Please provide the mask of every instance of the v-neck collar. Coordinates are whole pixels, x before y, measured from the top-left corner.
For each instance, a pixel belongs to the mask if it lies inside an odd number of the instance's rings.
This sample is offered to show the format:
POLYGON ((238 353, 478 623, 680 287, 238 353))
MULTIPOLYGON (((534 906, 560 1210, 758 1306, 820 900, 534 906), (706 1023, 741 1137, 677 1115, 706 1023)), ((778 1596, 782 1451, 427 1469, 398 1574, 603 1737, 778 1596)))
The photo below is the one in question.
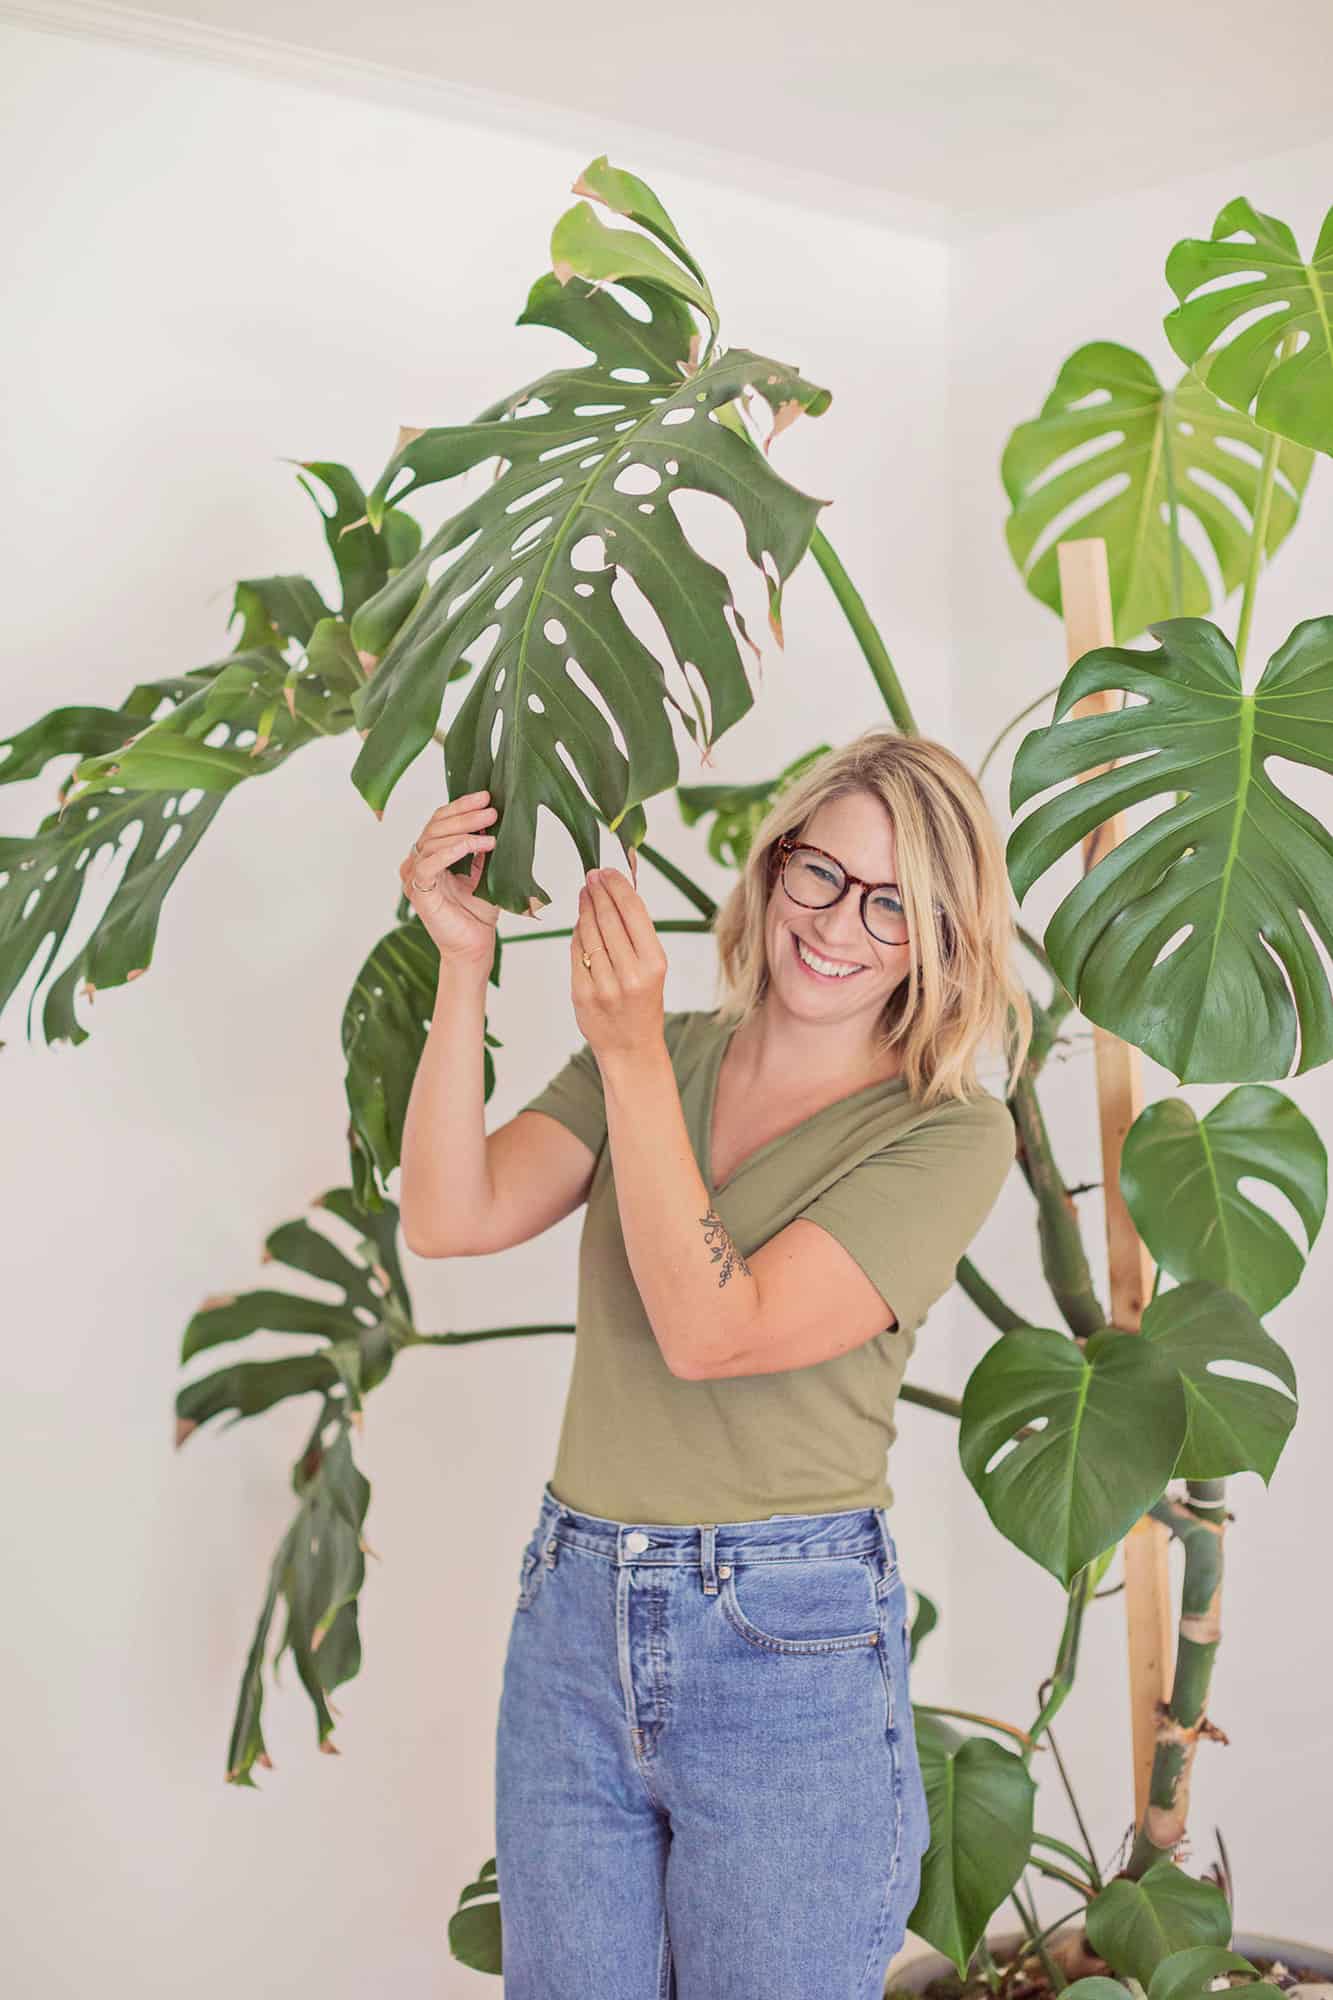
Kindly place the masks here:
POLYGON ((782 1143, 793 1139, 803 1130, 832 1111, 877 1091, 897 1090, 906 1087, 902 1076, 874 1081, 817 1109, 743 1158, 721 1184, 714 1184, 712 1177, 712 1131, 722 1062, 740 1023, 716 1036, 716 1042, 705 1070, 702 1103, 699 1160, 702 1176, 710 1195, 715 1196, 732 1186, 741 1174, 763 1159, 782 1143))

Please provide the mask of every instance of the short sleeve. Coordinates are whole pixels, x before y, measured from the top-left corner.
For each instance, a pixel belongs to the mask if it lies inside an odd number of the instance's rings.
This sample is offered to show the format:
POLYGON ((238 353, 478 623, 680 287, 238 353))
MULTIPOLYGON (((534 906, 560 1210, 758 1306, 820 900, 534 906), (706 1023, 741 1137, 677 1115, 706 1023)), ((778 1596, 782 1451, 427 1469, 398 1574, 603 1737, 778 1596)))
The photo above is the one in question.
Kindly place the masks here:
MULTIPOLYGON (((544 1088, 519 1109, 544 1112, 563 1123, 588 1145, 593 1154, 599 1153, 606 1139, 608 1128, 603 1087, 599 1065, 586 1039, 544 1088)), ((687 1010, 665 1014, 664 1036, 673 1059, 679 1033, 684 1023, 693 1017, 687 1010)))
POLYGON ((544 1113, 560 1121, 585 1142, 594 1154, 599 1153, 607 1136, 607 1120, 603 1087, 598 1062, 586 1039, 541 1091, 520 1108, 544 1113))
POLYGON ((859 1162, 802 1211, 800 1218, 816 1223, 843 1245, 878 1289, 901 1332, 914 1333, 930 1308, 953 1282, 957 1265, 996 1201, 1014 1159, 1016 1143, 1012 1118, 1004 1102, 988 1093, 980 1097, 936 1107, 908 1131, 859 1162))

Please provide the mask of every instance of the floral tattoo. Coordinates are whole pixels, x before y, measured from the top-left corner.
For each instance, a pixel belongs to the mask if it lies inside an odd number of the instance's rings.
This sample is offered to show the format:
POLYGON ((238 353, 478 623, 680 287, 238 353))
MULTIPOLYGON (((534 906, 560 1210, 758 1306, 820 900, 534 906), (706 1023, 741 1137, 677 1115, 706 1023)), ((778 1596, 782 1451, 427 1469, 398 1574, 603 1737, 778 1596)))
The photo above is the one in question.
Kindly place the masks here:
POLYGON ((751 1274, 743 1256, 732 1242, 716 1209, 710 1206, 706 1214, 700 1221, 705 1233, 705 1241, 710 1249, 713 1261, 722 1265, 718 1281, 719 1287, 723 1286, 737 1268, 746 1275, 751 1274))

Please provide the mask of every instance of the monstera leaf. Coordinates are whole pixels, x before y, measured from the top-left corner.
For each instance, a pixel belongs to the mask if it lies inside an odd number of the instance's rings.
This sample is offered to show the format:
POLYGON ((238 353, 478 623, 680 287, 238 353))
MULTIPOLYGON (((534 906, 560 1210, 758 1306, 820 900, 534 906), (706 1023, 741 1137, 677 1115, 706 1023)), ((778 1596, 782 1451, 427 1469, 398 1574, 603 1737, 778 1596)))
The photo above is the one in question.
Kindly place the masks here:
POLYGON ((460 1894, 458 1907, 449 1920, 448 1937, 451 1954, 462 1963, 481 1972, 499 1975, 502 1971, 502 1925, 495 1857, 490 1857, 481 1865, 476 1879, 465 1886, 460 1894))
POLYGON ((1253 693, 1244 694, 1233 647, 1218 627, 1199 619, 1166 620, 1153 625, 1157 651, 1098 648, 1077 660, 1060 687, 1052 724, 1024 737, 1013 766, 1010 803, 1015 810, 1040 792, 1118 759, 1125 760, 1046 801, 1015 827, 1008 844, 1009 873, 1018 898, 1085 835, 1119 811, 1166 795, 1172 802, 1097 862, 1058 906, 1043 940, 1058 974, 1084 1015, 1144 1050, 1183 1081, 1264 1081, 1312 1068, 1333 1056, 1333 1003, 1317 940, 1333 951, 1333 841, 1326 821, 1297 805, 1266 768, 1269 757, 1333 772, 1333 616, 1302 622, 1270 661, 1253 693), (1116 710, 1063 721, 1080 698, 1119 689, 1135 700, 1116 710))
MULTIPOLYGON (((1143 356, 1113 342, 1095 342, 1080 348, 1066 361, 1039 417, 1013 431, 1002 459, 1002 477, 1013 510, 1005 526, 1009 547, 1031 593, 1059 614, 1061 605, 1055 522, 1063 533, 1105 539, 1117 640, 1128 641, 1168 612, 1205 613, 1214 606, 1210 579, 1186 542, 1178 544, 1180 602, 1173 603, 1171 503, 1197 523, 1216 557, 1224 596, 1244 581, 1260 499, 1263 432, 1248 417, 1232 412, 1191 374, 1167 390, 1143 356), (1108 496, 1105 489, 1113 479, 1120 489, 1108 496)), ((1314 461, 1311 452, 1286 444, 1279 453, 1265 536, 1265 552, 1271 555, 1291 530, 1314 461)))
POLYGON ((1106 1327, 1080 1344, 1054 1330, 1025 1327, 998 1338, 971 1373, 963 1392, 958 1454, 964 1471, 1000 1532, 1067 1587, 1079 1570, 1120 1541, 1163 1492, 1176 1466, 1188 1427, 1185 1394, 1174 1359, 1141 1336, 1106 1327))
POLYGON ((236 1363, 182 1387, 176 1401, 178 1444, 209 1419, 231 1411, 234 1421, 260 1413, 292 1395, 340 1390, 349 1408, 358 1410, 363 1396, 386 1376, 398 1349, 412 1334, 411 1307, 396 1247, 398 1208, 389 1202, 376 1212, 363 1211, 349 1188, 333 1188, 318 1198, 316 1204, 359 1232, 358 1258, 352 1259, 329 1236, 302 1220, 282 1224, 265 1239, 264 1261, 275 1260, 342 1293, 340 1303, 267 1288, 209 1298, 192 1317, 183 1336, 182 1360, 257 1332, 317 1336, 327 1345, 294 1357, 236 1363))
POLYGON ((244 1670, 227 1756, 227 1782, 252 1788, 254 1764, 271 1768, 261 1725, 266 1657, 274 1618, 280 1601, 286 1605, 286 1628, 271 1665, 275 1671, 284 1653, 290 1651, 316 1714, 318 1744, 322 1751, 333 1754, 333 1718, 327 1696, 359 1671, 361 1660, 357 1607, 364 1576, 365 1543, 361 1534, 371 1489, 355 1464, 345 1413, 330 1413, 327 1405, 292 1478, 300 1503, 271 1565, 267 1590, 244 1670))
POLYGON ((1296 1377, 1288 1355, 1266 1332, 1252 1309, 1235 1293, 1206 1281, 1193 1281, 1153 1298, 1144 1311, 1140 1338, 1176 1368, 1186 1401, 1189 1427, 1173 1473, 1181 1479, 1220 1479, 1241 1471, 1256 1471, 1267 1485, 1297 1416, 1296 1377), (1218 1363, 1239 1363, 1272 1377, 1268 1383, 1219 1374, 1218 1363))
POLYGON ((756 831, 778 795, 823 756, 829 754, 830 746, 822 743, 782 768, 776 778, 748 784, 677 786, 676 795, 683 823, 690 827, 708 818, 707 847, 709 856, 726 867, 742 868, 756 831))
MULTIPOLYGON (((37 991, 55 961, 77 909, 95 857, 105 849, 118 857, 125 834, 137 836, 118 882, 94 930, 46 991, 42 1017, 45 1040, 79 1043, 88 1037, 74 1009, 76 985, 90 1001, 97 990, 139 977, 150 965, 160 910, 170 887, 221 807, 221 798, 128 790, 68 803, 61 787, 62 807, 44 818, 33 837, 0 837, 0 1010, 6 1006, 30 965, 49 940, 29 1001, 25 1030, 30 1038, 37 991)), ((57 710, 9 739, 9 754, 0 764, 0 782, 32 777, 53 757, 90 749, 100 754, 138 734, 163 700, 178 705, 195 698, 207 685, 209 670, 135 686, 122 709, 68 708, 57 710)))
MULTIPOLYGON (((377 1210, 384 1204, 381 1189, 401 1161, 402 1134, 411 1090, 432 1019, 439 974, 439 951, 418 918, 414 915, 378 940, 359 972, 344 1009, 341 1025, 354 1193, 363 1210, 377 1210)), ((488 1102, 495 1085, 495 1065, 490 1050, 503 1044, 483 1026, 483 1098, 488 1102)), ((489 980, 498 987, 502 944, 497 933, 489 980)))
POLYGON ((984 1737, 967 1738, 935 1716, 916 1717, 916 1738, 930 1821, 931 1843, 922 1863, 919 1897, 909 1917, 912 1931, 947 1956, 962 1976, 991 1916, 1014 1888, 1030 1856, 1036 1788, 1020 1757, 984 1737))
POLYGON ((1296 1286, 1324 1217, 1327 1198, 1327 1153, 1315 1127, 1287 1096, 1265 1085, 1241 1085, 1199 1119, 1184 1100, 1172 1096, 1146 1107, 1124 1139, 1119 1183, 1135 1225, 1157 1263, 1177 1280, 1208 1279, 1240 1295, 1258 1315, 1266 1312, 1296 1286), (1251 1180, 1275 1189, 1294 1206, 1305 1235, 1305 1249, 1245 1189, 1251 1180))
POLYGON ((1304 262, 1290 227, 1239 197, 1219 212, 1210 240, 1188 239, 1173 247, 1166 264, 1166 279, 1181 303, 1165 317, 1164 328, 1174 350, 1227 405, 1250 414, 1267 432, 1333 454, 1333 209, 1326 215, 1312 260, 1304 262))
POLYGON ((320 1748, 331 1749, 328 1694, 360 1669, 357 1600, 364 1575, 362 1528, 371 1489, 353 1461, 349 1425, 358 1420, 364 1395, 384 1380, 400 1347, 418 1340, 397 1250, 397 1209, 390 1203, 373 1215, 361 1209, 348 1188, 331 1188, 313 1204, 358 1232, 354 1257, 305 1220, 284 1223, 266 1237, 264 1256, 341 1293, 340 1301, 268 1288, 211 1298, 192 1316, 183 1338, 182 1359, 259 1332, 313 1336, 324 1344, 291 1357, 232 1364, 185 1386, 176 1398, 177 1444, 214 1417, 230 1412, 232 1423, 260 1413, 295 1395, 318 1394, 320 1411, 292 1479, 300 1503, 272 1564, 265 1598, 242 1680, 227 1763, 229 1781, 251 1786, 254 1763, 269 1764, 260 1723, 266 1650, 278 1602, 286 1602, 287 1628, 273 1664, 289 1649, 316 1713, 320 1748))
POLYGON ((545 806, 570 829, 585 868, 596 863, 598 824, 610 825, 630 858, 645 830, 642 802, 676 781, 679 766, 667 708, 676 709, 703 754, 754 702, 737 640, 746 638, 727 577, 689 543, 671 501, 692 490, 719 497, 739 515, 749 555, 767 581, 771 621, 778 630, 782 584, 807 547, 820 505, 780 479, 750 442, 714 417, 751 391, 771 407, 776 432, 798 412, 821 413, 830 398, 786 365, 737 349, 699 359, 702 289, 693 264, 657 244, 678 239, 655 199, 628 177, 610 175, 609 191, 656 225, 652 238, 604 228, 589 209, 558 223, 552 249, 559 273, 537 281, 520 321, 568 333, 591 357, 534 381, 463 426, 408 433, 367 502, 373 524, 386 504, 495 460, 497 472, 352 619, 353 644, 375 669, 357 699, 358 726, 367 733, 352 778, 376 811, 436 728, 448 682, 469 675, 472 683, 443 740, 450 796, 485 787, 500 810, 497 843, 487 859, 488 896, 502 908, 530 914, 550 899, 531 874, 538 807, 545 806), (615 586, 623 575, 647 600, 680 667, 694 713, 669 690, 661 663, 632 629, 615 586))
MULTIPOLYGON (((44 819, 32 837, 0 837, 0 1011, 46 945, 26 1018, 29 1037, 37 992, 59 953, 98 855, 109 849, 122 874, 92 932, 47 991, 42 1023, 47 1041, 87 1039, 73 1001, 141 976, 150 966, 164 898, 231 789, 246 779, 276 771, 293 751, 321 737, 346 733, 354 724, 353 699, 365 681, 344 619, 334 616, 313 584, 301 575, 243 579, 236 587, 230 623, 241 628, 233 653, 185 674, 136 685, 120 708, 64 707, 5 740, 0 783, 31 779, 58 755, 79 759, 59 789, 60 810, 44 819)), ((345 466, 310 466, 338 496, 334 515, 324 518, 349 603, 381 584, 418 545, 421 531, 409 517, 392 508, 375 536, 364 519, 364 494, 345 466), (360 504, 364 549, 354 554, 346 516, 360 504)))
POLYGON ((1149 1988, 1158 1967, 1180 1951, 1202 1947, 1225 1948, 1230 1942, 1232 1926, 1230 1906, 1217 1884, 1189 1877, 1179 1865, 1164 1857, 1136 1880, 1121 1876, 1110 1881, 1089 1904, 1083 1917, 1088 1939, 1094 1951, 1117 1970, 1149 1988))

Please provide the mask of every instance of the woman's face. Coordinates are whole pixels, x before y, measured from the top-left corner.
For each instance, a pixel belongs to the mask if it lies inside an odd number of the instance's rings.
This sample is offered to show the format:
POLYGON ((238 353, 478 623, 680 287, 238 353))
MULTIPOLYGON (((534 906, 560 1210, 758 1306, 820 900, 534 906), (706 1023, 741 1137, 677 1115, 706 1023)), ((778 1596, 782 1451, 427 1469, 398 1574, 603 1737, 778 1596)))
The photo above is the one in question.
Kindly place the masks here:
MULTIPOLYGON (((807 1019, 840 1020, 863 1016, 870 1025, 910 970, 909 944, 885 944, 871 935, 860 918, 860 890, 849 886, 839 901, 827 908, 804 907, 786 894, 779 873, 771 888, 764 926, 770 985, 793 1012, 807 1019), (822 975, 801 961, 797 940, 828 961, 858 968, 842 975, 822 975)), ((893 826, 880 800, 861 791, 820 804, 797 836, 833 854, 846 870, 877 885, 897 882, 897 860, 893 826)))

